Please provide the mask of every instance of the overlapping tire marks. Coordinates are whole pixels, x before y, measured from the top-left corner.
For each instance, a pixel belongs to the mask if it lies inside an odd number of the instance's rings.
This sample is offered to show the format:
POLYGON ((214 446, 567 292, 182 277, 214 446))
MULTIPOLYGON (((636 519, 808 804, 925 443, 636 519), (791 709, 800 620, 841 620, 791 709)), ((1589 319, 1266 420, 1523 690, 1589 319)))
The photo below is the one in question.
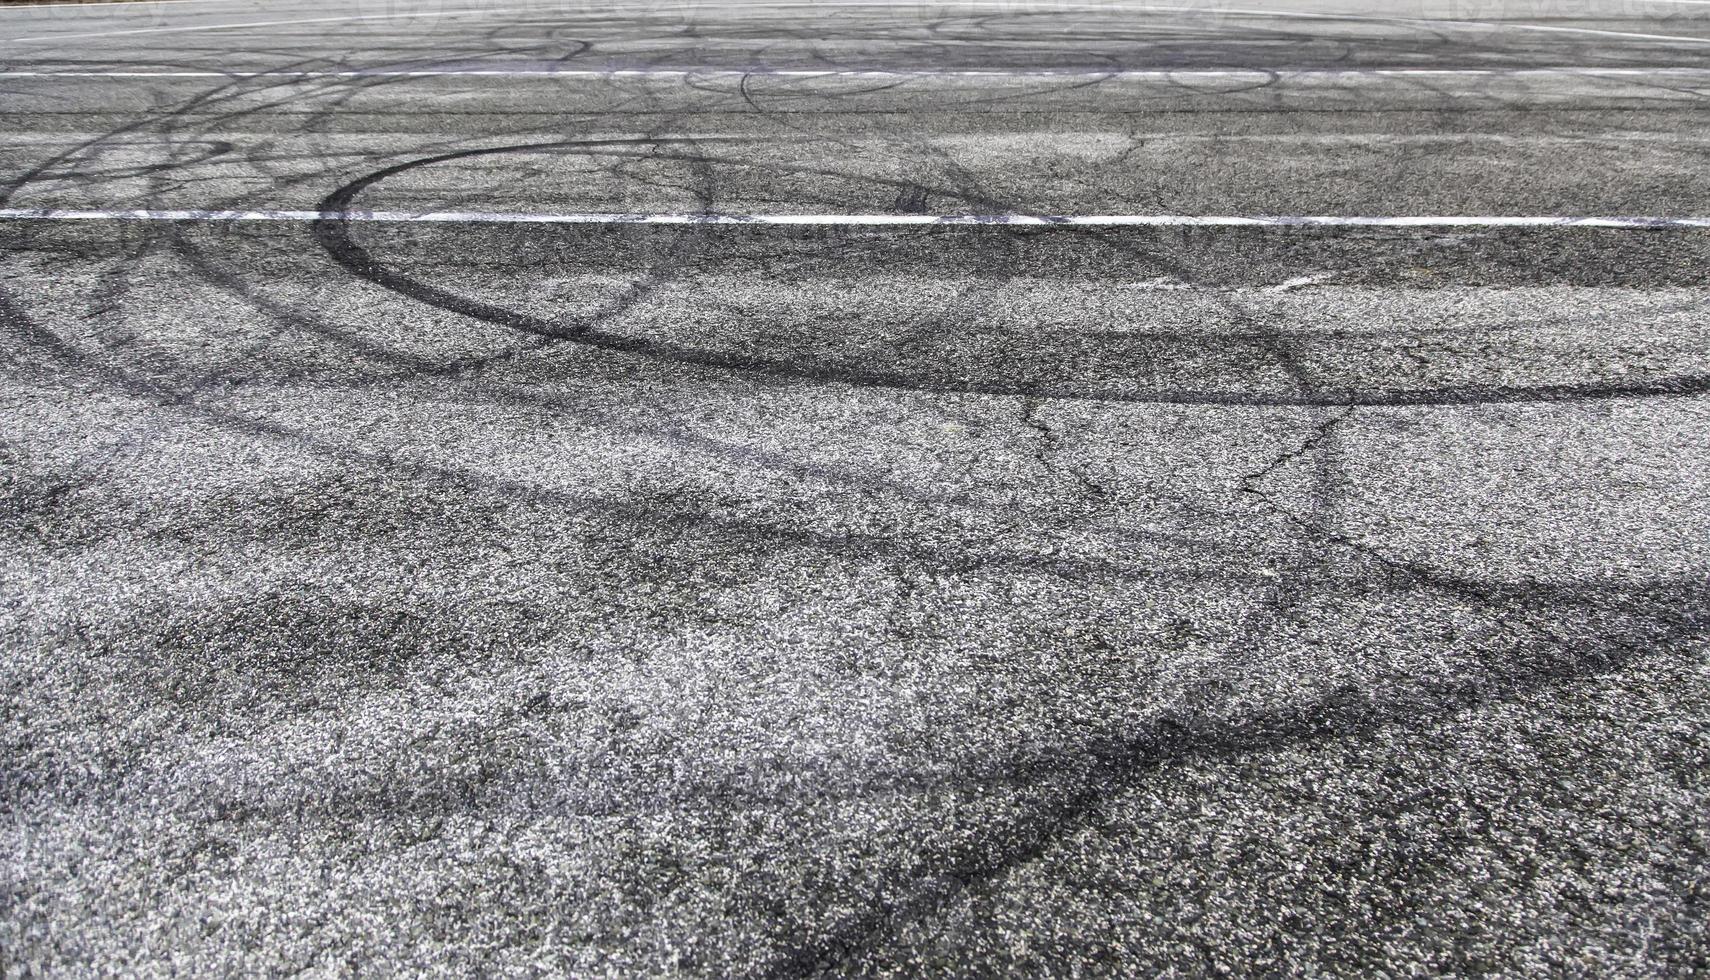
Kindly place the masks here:
MULTIPOLYGON (((1440 719, 1489 701, 1516 698, 1558 682, 1618 668, 1640 655, 1654 655, 1698 635, 1706 596, 1685 588, 1644 609, 1640 633, 1605 636, 1605 644, 1587 651, 1552 631, 1551 604, 1522 600, 1517 608, 1535 630, 1534 647, 1489 651, 1471 680, 1383 691, 1345 691, 1336 699, 1225 724, 1211 723, 1209 711, 1183 722, 1171 720, 1105 749, 1093 748, 1069 778, 1072 788, 995 838, 937 853, 927 862, 936 872, 901 903, 856 916, 828 935, 805 937, 790 953, 767 968, 767 976, 792 976, 848 967, 867 958, 905 923, 935 913, 969 887, 982 888, 1011 868, 1036 858, 1107 800, 1155 768, 1183 755, 1230 756, 1325 738, 1350 737, 1398 724, 1440 719)), ((417 282, 382 265, 349 237, 349 224, 330 218, 317 225, 316 235, 336 260, 365 279, 431 305, 510 328, 625 353, 661 356, 704 366, 741 369, 798 381, 837 382, 916 388, 897 379, 745 359, 661 349, 634 338, 605 336, 593 329, 564 330, 535 318, 417 282)), ((1494 600, 1489 589, 1408 566, 1325 530, 1334 464, 1317 439, 1281 458, 1311 454, 1315 475, 1309 517, 1286 515, 1304 531, 1299 558, 1275 588, 1273 601, 1253 611, 1239 629, 1231 648, 1257 647, 1314 582, 1329 549, 1356 552, 1392 575, 1485 606, 1494 600)), ((1692 385, 1672 382, 1649 386, 1571 385, 1405 397, 1340 397, 1324 394, 1284 344, 1267 337, 1277 361, 1293 376, 1297 397, 1250 399, 1246 404, 1313 407, 1323 437, 1346 412, 1363 405, 1430 404, 1456 405, 1696 393, 1692 385)), ((414 165, 404 164, 354 183, 323 201, 324 213, 347 212, 362 189, 414 165)), ((1040 779, 1062 780, 1064 767, 1060 762, 1041 768, 1040 779)), ((1214 685, 1198 692, 1207 706, 1215 701, 1214 685)), ((539 151, 539 144, 496 151, 539 151)))
MULTIPOLYGON (((1481 704, 1509 700, 1623 666, 1639 656, 1661 656, 1698 638, 1703 628, 1707 597, 1703 583, 1665 583, 1609 594, 1556 587, 1508 588, 1461 582, 1392 563, 1379 580, 1385 587, 1441 589, 1512 610, 1538 631, 1539 639, 1527 647, 1481 650, 1480 671, 1470 680, 1420 679, 1415 686, 1343 691, 1326 701, 1224 722, 1208 716, 1168 716, 1140 731, 1117 734, 1072 756, 1017 759, 1008 774, 971 775, 973 787, 997 780, 1003 784, 1066 783, 1065 790, 1004 835, 1003 845, 958 846, 933 855, 933 866, 944 869, 901 906, 872 910, 826 936, 801 937, 794 951, 768 969, 771 976, 797 975, 871 954, 902 922, 937 911, 965 890, 984 888, 1008 869, 1042 854, 1058 837, 1096 812, 1100 802, 1175 759, 1230 757, 1368 733, 1388 727, 1426 725, 1481 704), (1550 635, 1549 626, 1561 604, 1615 614, 1634 622, 1632 635, 1607 637, 1602 645, 1580 650, 1550 635)), ((110 367, 98 368, 32 323, 20 309, 0 297, 0 317, 73 371, 88 371, 132 395, 219 425, 329 453, 342 461, 433 482, 470 483, 472 474, 320 443, 305 432, 235 416, 159 384, 110 367)), ((793 544, 841 552, 891 549, 949 570, 990 566, 994 556, 968 554, 938 559, 898 541, 796 537, 793 544)), ((729 532, 753 541, 755 535, 782 543, 789 538, 772 528, 732 525, 729 532)), ((483 490, 540 495, 541 487, 475 481, 483 490)), ((862 793, 926 790, 933 785, 904 783, 864 787, 862 793)), ((1071 567, 1051 560, 1040 567, 1072 574, 1071 567)), ((661 521, 658 513, 635 512, 628 519, 661 521)), ((705 515, 683 516, 686 526, 704 524, 705 515)), ((563 498, 559 506, 580 508, 589 502, 563 498)))
MULTIPOLYGON (((202 277, 242 302, 297 331, 314 336, 393 369, 397 374, 375 380, 379 384, 434 377, 448 377, 482 370, 539 350, 554 338, 547 336, 531 336, 511 349, 496 354, 450 359, 411 354, 373 343, 355 329, 339 326, 333 319, 309 315, 270 300, 181 229, 173 229, 171 245, 202 277)), ((690 231, 677 233, 660 258, 647 264, 645 272, 616 296, 581 317, 585 325, 605 322, 640 302, 686 260, 702 251, 703 237, 690 231)), ((691 449, 708 452, 823 482, 846 481, 849 477, 813 463, 698 436, 685 424, 666 424, 665 436, 691 449)), ((586 407, 576 407, 539 392, 503 391, 491 386, 470 393, 472 397, 542 410, 587 412, 586 407)), ((312 133, 357 92, 381 85, 399 85, 396 79, 373 79, 361 88, 342 88, 331 91, 331 98, 316 100, 317 109, 303 127, 312 133)), ((608 429, 637 430, 635 423, 604 414, 597 422, 608 429)), ((923 499, 907 487, 867 483, 867 489, 923 499)), ((711 205, 710 173, 702 167, 698 193, 707 207, 711 205)), ((627 138, 624 145, 655 147, 655 135, 645 134, 627 138)), ((170 134, 183 116, 177 112, 161 118, 162 135, 170 134)), ((230 113, 216 117, 215 122, 229 121, 230 113)), ((205 120, 197 129, 212 127, 205 120)))
POLYGON ((1670 595, 1667 605, 1681 604, 1657 620, 1652 633, 1609 638, 1605 646, 1575 649, 1545 638, 1533 646, 1489 652, 1475 680, 1431 683, 1377 693, 1350 689, 1317 703, 1289 707, 1228 722, 1168 717, 1139 731, 1114 735, 1105 743, 1087 747, 1067 777, 1060 765, 1040 765, 1037 779, 1063 787, 998 838, 983 837, 972 843, 933 850, 926 863, 935 870, 901 904, 874 908, 853 917, 828 934, 808 937, 762 972, 766 977, 791 978, 859 971, 908 925, 936 917, 971 895, 990 891, 1006 873, 1043 857, 1057 843, 1095 817, 1101 808, 1162 768, 1195 758, 1228 759, 1362 737, 1397 727, 1425 728, 1478 708, 1523 699, 1602 674, 1618 671, 1639 659, 1692 651, 1710 620, 1710 588, 1670 595))
MULTIPOLYGON (((886 909, 881 920, 857 922, 829 937, 815 937, 773 972, 788 976, 808 967, 871 951, 873 943, 884 936, 897 917, 926 912, 953 898, 961 889, 997 879, 1005 868, 1042 852, 1062 830, 1095 811, 1100 800, 1172 760, 1193 756, 1221 757, 1354 734, 1384 725, 1389 717, 1400 723, 1419 721, 1418 701, 1402 698, 1380 711, 1338 703, 1326 708, 1284 712, 1275 717, 1257 717, 1233 728, 1199 723, 1164 722, 1119 744, 1095 747, 1087 761, 1040 760, 1019 771, 1018 782, 1034 776, 1062 780, 1064 771, 1079 772, 1060 804, 1050 805, 1016 834, 1025 844, 996 861, 987 847, 950 850, 934 856, 934 864, 945 872, 900 908, 886 909)), ((1574 665, 1547 659, 1533 678, 1547 684, 1624 664, 1625 656, 1589 656, 1574 665)), ((1478 684, 1449 701, 1462 704, 1509 689, 1504 684, 1478 684)))
MULTIPOLYGON (((1005 828, 1002 845, 985 839, 976 846, 938 854, 928 863, 939 871, 900 906, 881 908, 850 921, 830 935, 809 937, 766 971, 772 976, 793 976, 861 961, 906 921, 933 913, 962 889, 992 881, 1008 869, 1035 858, 1112 795, 1182 751, 1231 755, 1274 748, 1286 741, 1353 735, 1403 721, 1420 721, 1422 703, 1444 710, 1423 713, 1434 718, 1469 708, 1485 700, 1512 697, 1562 679, 1613 668, 1695 632, 1703 596, 1675 595, 1650 613, 1674 620, 1672 637, 1611 638, 1610 649, 1575 657, 1563 638, 1550 635, 1547 618, 1536 623, 1544 656, 1514 657, 1506 650, 1475 674, 1476 680, 1449 691, 1393 692, 1388 711, 1374 711, 1366 701, 1370 693, 1351 692, 1348 702, 1307 706, 1285 712, 1288 718, 1251 718, 1239 725, 1182 738, 1174 721, 1125 742, 1111 751, 1091 751, 1076 790, 1063 794, 1060 803, 1033 810, 1022 825, 1005 828)), ((364 278, 431 305, 515 329, 618 351, 669 357, 707 366, 748 370, 800 380, 915 387, 894 376, 862 375, 672 350, 668 352, 633 338, 607 337, 588 329, 567 332, 534 318, 419 283, 383 266, 350 238, 348 224, 328 220, 317 226, 316 234, 338 262, 364 278)), ((1284 347, 1273 347, 1276 356, 1294 376, 1300 395, 1257 402, 1325 407, 1373 404, 1464 404, 1691 392, 1691 386, 1672 383, 1645 388, 1578 385, 1508 391, 1407 396, 1412 400, 1325 397, 1284 347)), ((1237 633, 1257 643, 1301 592, 1309 588, 1326 548, 1352 545, 1323 532, 1323 513, 1297 520, 1307 532, 1298 562, 1278 587, 1274 603, 1251 614, 1237 633)), ((323 212, 349 211, 359 192, 394 174, 439 160, 395 167, 350 184, 322 202, 323 212)), ((1473 585, 1446 580, 1388 561, 1390 571, 1471 600, 1488 603, 1490 595, 1473 585)), ((1332 462, 1315 452, 1314 508, 1325 509, 1332 462)), ((1041 778, 1062 779, 1061 764, 1041 771, 1041 778)), ((494 152, 533 152, 544 147, 532 145, 494 152)), ((1324 417, 1318 421, 1324 432, 1341 416, 1324 417)))
MULTIPOLYGON (((1710 375, 1696 374, 1640 380, 1575 381, 1507 387, 1469 386, 1408 389, 1333 389, 1316 382, 1295 394, 1228 390, 1143 390, 1137 393, 1091 392, 1063 386, 1013 382, 945 381, 878 367, 855 367, 828 361, 792 361, 757 355, 688 347, 605 331, 591 321, 566 325, 429 285, 375 256, 355 239, 354 226, 340 216, 357 209, 361 194, 394 176, 433 165, 493 155, 561 153, 623 159, 637 156, 639 146, 657 146, 657 140, 554 141, 455 151, 395 164, 348 183, 319 202, 324 218, 315 224, 315 236, 337 263, 368 281, 429 305, 518 331, 620 353, 654 357, 697 366, 746 372, 794 382, 833 383, 916 391, 1138 403, 1283 407, 1457 406, 1629 398, 1695 396, 1710 392, 1710 375)), ((646 152, 645 159, 674 161, 699 166, 762 166, 734 156, 692 152, 646 152)), ((819 168, 791 171, 909 190, 916 184, 903 180, 858 176, 819 168)), ((959 190, 942 186, 930 192, 954 200, 965 199, 959 190)), ((1011 234, 996 228, 991 235, 1011 234)), ((991 203, 973 199, 974 206, 991 203)))
MULTIPOLYGON (((1314 472, 1311 512, 1299 520, 1313 546, 1303 548, 1283 584, 1273 591, 1274 605, 1248 622, 1245 635, 1256 642, 1301 589, 1324 587, 1318 571, 1323 546, 1362 553, 1382 588, 1421 588, 1487 604, 1511 605, 1536 633, 1532 642, 1517 649, 1477 649, 1480 658, 1474 679, 1342 692, 1319 703, 1287 707, 1233 721, 1197 714, 1166 718, 1137 732, 1111 733, 1078 753, 1017 759, 1009 778, 1019 782, 1061 781, 1067 791, 1009 829, 1004 840, 932 850, 933 863, 942 873, 921 884, 904 903, 856 917, 827 935, 801 937, 790 954, 770 967, 772 975, 793 975, 860 961, 894 933, 897 924, 932 913, 969 890, 990 887, 1005 871, 1044 853, 1063 832, 1096 811, 1102 801, 1173 760, 1191 757, 1226 757, 1333 739, 1445 717, 1480 704, 1509 699, 1620 667, 1642 655, 1669 655, 1702 630, 1706 597, 1699 583, 1655 583, 1622 592, 1612 604, 1609 591, 1466 583, 1396 562, 1326 530, 1333 452, 1331 407, 1348 403, 1307 400, 1259 403, 1310 406, 1320 440, 1287 451, 1274 466, 1310 457, 1314 472), (1618 610, 1631 631, 1578 650, 1551 628, 1564 604, 1570 609, 1618 610)), ((403 293, 441 308, 549 339, 581 341, 599 329, 599 314, 568 325, 530 318, 392 275, 349 241, 349 228, 330 218, 316 230, 328 248, 349 247, 340 264, 369 269, 378 285, 403 284, 424 294, 403 293)), ((311 435, 213 408, 190 391, 108 365, 96 369, 97 377, 143 398, 218 424, 298 444, 312 443, 311 435)), ((968 569, 1001 562, 984 553, 928 557, 909 542, 892 539, 807 538, 762 525, 729 525, 732 536, 827 549, 831 554, 878 549, 940 563, 939 568, 968 569)), ((492 483, 450 467, 435 467, 347 446, 321 446, 337 458, 422 480, 482 486, 486 492, 543 493, 525 483, 492 483)), ((68 368, 92 368, 86 358, 29 320, 23 311, 0 296, 0 317, 68 368)), ((1303 399, 1317 399, 1310 379, 1282 346, 1273 351, 1293 375, 1303 399)), ((794 381, 849 380, 771 371, 794 381)), ((638 510, 627 518, 657 522, 662 516, 638 510)), ((767 372, 769 365, 711 364, 767 372)), ((560 497, 557 502, 570 509, 590 502, 560 497)), ((706 522, 706 515, 689 514, 667 519, 706 522)), ((1050 561, 1045 567, 1072 572, 1072 566, 1050 561)), ((1250 484, 1261 494, 1262 471, 1250 484)))

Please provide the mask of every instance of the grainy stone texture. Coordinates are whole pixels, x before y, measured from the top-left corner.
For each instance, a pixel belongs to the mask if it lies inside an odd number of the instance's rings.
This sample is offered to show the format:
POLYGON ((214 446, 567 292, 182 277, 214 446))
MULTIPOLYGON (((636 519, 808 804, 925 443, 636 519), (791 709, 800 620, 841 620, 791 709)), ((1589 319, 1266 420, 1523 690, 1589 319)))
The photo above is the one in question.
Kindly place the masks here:
MULTIPOLYGON (((1710 971, 1710 679, 1704 641, 1710 589, 1710 234, 1594 230, 1122 230, 376 225, 0 221, 0 839, 0 973, 30 974, 1179 975, 1221 974, 1682 976, 1710 971)), ((789 212, 1708 215, 1704 76, 1512 68, 1710 68, 1710 8, 1665 4, 1361 4, 1303 0, 1272 16, 1119 7, 467 5, 480 12, 202 31, 167 29, 403 12, 404 7, 209 2, 0 12, 3 207, 789 212), (16 72, 858 67, 867 75, 56 77, 16 72), (1079 71, 1079 75, 932 75, 943 69, 1079 71), (1187 74, 1101 78, 1088 70, 1164 68, 1187 74), (1390 75, 1393 68, 1493 69, 1490 74, 1390 75)))

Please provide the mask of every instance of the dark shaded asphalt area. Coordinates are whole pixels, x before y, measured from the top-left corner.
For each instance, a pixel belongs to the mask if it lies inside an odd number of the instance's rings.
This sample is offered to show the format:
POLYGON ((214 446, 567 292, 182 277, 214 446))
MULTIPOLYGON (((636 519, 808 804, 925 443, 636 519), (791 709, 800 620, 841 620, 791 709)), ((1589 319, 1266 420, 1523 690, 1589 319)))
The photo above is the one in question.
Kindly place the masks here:
POLYGON ((1710 216, 1710 6, 1662 2, 1148 5, 293 4, 204 1, 0 10, 0 208, 325 211, 286 221, 0 219, 0 974, 238 974, 1683 976, 1710 972, 1710 664, 1710 230, 1571 227, 885 227, 353 221, 350 212, 1472 216, 1710 216))

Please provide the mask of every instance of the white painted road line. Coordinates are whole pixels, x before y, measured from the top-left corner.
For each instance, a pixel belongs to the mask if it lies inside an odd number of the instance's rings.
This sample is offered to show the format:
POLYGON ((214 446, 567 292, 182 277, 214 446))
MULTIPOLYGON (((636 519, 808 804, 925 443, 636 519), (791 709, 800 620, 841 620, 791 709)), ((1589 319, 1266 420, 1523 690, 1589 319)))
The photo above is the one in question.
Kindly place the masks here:
MULTIPOLYGON (((1177 13, 1215 17, 1237 17, 1259 19, 1292 19, 1405 26, 1428 30, 1473 28, 1478 30, 1535 32, 1710 46, 1710 36, 1665 34, 1493 20, 1377 16, 1297 10, 1208 6, 1193 6, 1123 3, 1119 9, 1136 12, 1177 13)), ((6 39, 0 43, 51 43, 57 41, 294 26, 346 22, 363 22, 423 17, 486 16, 501 14, 543 14, 539 8, 517 7, 493 7, 424 11, 420 10, 284 20, 192 25, 44 35, 6 39)), ((968 7, 992 7, 1013 12, 1006 4, 963 3, 968 7)))
POLYGON ((1524 69, 1309 69, 1287 70, 1235 69, 1132 70, 1070 69, 896 69, 892 70, 667 68, 631 69, 523 69, 489 68, 216 71, 212 70, 34 70, 0 71, 0 78, 202 78, 236 80, 276 78, 326 79, 355 78, 519 77, 590 79, 722 77, 830 79, 843 78, 929 79, 950 78, 1096 78, 1173 81, 1197 79, 1311 80, 1328 79, 1347 81, 1364 79, 1421 77, 1514 78, 1607 77, 1611 78, 1658 77, 1710 79, 1710 68, 1694 67, 1616 68, 1561 66, 1524 69))
POLYGON ((43 209, 0 208, 0 220, 38 221, 89 220, 192 222, 309 222, 547 224, 640 225, 736 225, 890 227, 945 226, 1106 227, 1266 227, 1513 228, 1710 229, 1710 217, 1616 216, 1468 215, 1455 216, 1213 215, 853 214, 595 213, 523 213, 475 211, 437 211, 433 212, 274 210, 43 209))

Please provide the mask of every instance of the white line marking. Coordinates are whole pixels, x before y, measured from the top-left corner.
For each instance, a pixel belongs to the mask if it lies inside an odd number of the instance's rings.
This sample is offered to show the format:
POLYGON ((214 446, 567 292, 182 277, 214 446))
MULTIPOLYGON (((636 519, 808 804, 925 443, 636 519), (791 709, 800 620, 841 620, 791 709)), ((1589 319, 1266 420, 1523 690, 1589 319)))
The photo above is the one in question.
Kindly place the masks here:
MULTIPOLYGON (((1656 34, 1502 21, 1370 16, 1366 15, 1251 8, 1141 4, 1120 4, 1117 10, 1281 19, 1302 19, 1415 26, 1428 28, 1459 27, 1543 32, 1695 44, 1710 44, 1710 37, 1656 34)), ((101 32, 71 33, 9 39, 13 44, 138 35, 212 31, 305 24, 367 21, 431 16, 438 17, 468 14, 528 13, 545 15, 562 14, 552 9, 500 7, 428 11, 416 11, 244 23, 137 29, 101 32)), ((951 2, 951 8, 991 8, 1013 13, 1032 13, 1004 3, 951 2)), ((882 4, 850 4, 846 6, 896 6, 882 4)), ((1099 10, 1096 5, 1090 5, 1083 9, 1099 10)))
MULTIPOLYGON (((1031 7, 1024 2, 984 3, 973 0, 916 0, 912 3, 901 0, 837 0, 834 6, 849 8, 895 8, 905 11, 931 11, 940 7, 952 10, 964 8, 1001 9, 1024 15, 1066 12, 1107 12, 1133 8, 1120 0, 1101 2, 1061 2, 1053 0, 1031 7)), ((25 3, 0 5, 0 13, 33 11, 48 8, 80 8, 93 11, 97 9, 124 13, 123 8, 162 5, 225 3, 236 5, 264 6, 264 0, 68 0, 64 2, 25 3)), ((693 11, 700 5, 694 0, 684 0, 678 3, 651 2, 632 6, 614 3, 607 3, 577 11, 604 13, 693 11)), ((758 11, 813 9, 822 10, 827 6, 823 0, 808 0, 804 2, 762 2, 745 4, 758 11)), ((1710 0, 1633 0, 1634 6, 1693 5, 1710 5, 1710 0)), ((563 13, 551 4, 538 4, 527 9, 545 14, 563 13)), ((1208 4, 1204 6, 1180 9, 1216 13, 1225 12, 1223 8, 1208 4)), ((1608 13, 1619 17, 1624 11, 1616 10, 1608 13)))
POLYGON ((0 209, 0 220, 89 220, 215 222, 309 222, 323 220, 380 223, 436 223, 654 225, 753 225, 883 227, 910 226, 1192 227, 1560 228, 1663 229, 1710 229, 1710 217, 1614 216, 1484 216, 1192 215, 880 214, 740 214, 660 212, 656 213, 550 213, 463 211, 406 212, 400 211, 229 210, 84 209, 0 209))
POLYGON ((1593 77, 1657 77, 1710 78, 1710 68, 1680 67, 1616 68, 1564 66, 1526 69, 1305 69, 1285 70, 1239 69, 1129 70, 1069 69, 877 69, 855 70, 815 69, 736 69, 714 68, 668 69, 355 69, 347 70, 175 71, 94 70, 0 71, 0 78, 215 78, 233 80, 273 78, 329 79, 340 78, 536 77, 565 79, 726 77, 835 79, 848 78, 932 79, 939 78, 1108 78, 1116 80, 1174 80, 1200 78, 1241 78, 1291 80, 1409 77, 1449 77, 1510 78, 1578 76, 1593 77))

